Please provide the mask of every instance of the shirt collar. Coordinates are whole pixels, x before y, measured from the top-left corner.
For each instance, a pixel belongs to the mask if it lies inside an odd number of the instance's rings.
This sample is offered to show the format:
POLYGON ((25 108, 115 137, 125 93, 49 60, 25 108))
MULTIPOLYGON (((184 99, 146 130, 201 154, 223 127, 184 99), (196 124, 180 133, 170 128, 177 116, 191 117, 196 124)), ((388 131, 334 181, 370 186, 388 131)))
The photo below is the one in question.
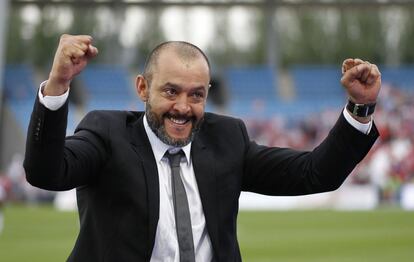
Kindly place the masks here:
MULTIPOLYGON (((172 151, 177 149, 167 144, 166 144, 159 139, 149 126, 146 116, 145 114, 143 118, 144 128, 148 138, 157 163, 163 158, 167 150, 168 150, 172 151)), ((191 160, 191 146, 192 142, 189 143, 189 144, 181 148, 182 149, 184 153, 186 158, 187 164, 189 164, 191 160)))

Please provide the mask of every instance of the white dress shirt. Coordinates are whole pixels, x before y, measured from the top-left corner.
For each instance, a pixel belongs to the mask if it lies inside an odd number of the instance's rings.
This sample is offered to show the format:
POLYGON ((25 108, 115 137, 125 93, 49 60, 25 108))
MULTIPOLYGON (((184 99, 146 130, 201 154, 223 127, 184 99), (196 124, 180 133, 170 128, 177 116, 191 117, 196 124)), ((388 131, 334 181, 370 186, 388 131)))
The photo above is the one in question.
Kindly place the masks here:
MULTIPOLYGON (((160 140, 149 127, 146 116, 144 116, 144 127, 152 148, 157 165, 159 180, 160 208, 159 219, 156 231, 155 243, 151 258, 151 262, 179 262, 179 251, 175 223, 174 209, 173 204, 171 182, 171 170, 167 158, 164 156, 167 150, 178 150, 167 145, 160 140)), ((191 143, 182 148, 186 158, 182 158, 180 166, 181 170, 181 176, 186 192, 189 204, 196 260, 198 262, 209 262, 213 260, 213 251, 211 242, 207 231, 204 214, 191 158, 191 143)), ((54 111, 59 109, 67 101, 69 90, 64 94, 60 96, 43 96, 41 91, 46 82, 42 82, 38 94, 40 102, 47 108, 54 111)), ((372 121, 366 124, 361 123, 352 118, 348 111, 344 108, 343 113, 345 118, 352 126, 361 132, 368 134, 372 126, 372 121)))
MULTIPOLYGON (((174 208, 173 204, 171 171, 167 157, 164 156, 167 150, 177 150, 162 142, 149 127, 146 116, 144 116, 144 127, 150 142, 157 166, 159 178, 160 200, 160 210, 159 219, 156 232, 155 243, 151 259, 154 262, 172 261, 179 262, 179 250, 175 223, 174 208)), ((181 176, 186 192, 188 200, 190 212, 196 261, 212 261, 213 255, 211 242, 206 227, 204 214, 191 158, 191 143, 186 146, 181 148, 184 152, 186 158, 182 158, 180 166, 181 170, 181 176)))

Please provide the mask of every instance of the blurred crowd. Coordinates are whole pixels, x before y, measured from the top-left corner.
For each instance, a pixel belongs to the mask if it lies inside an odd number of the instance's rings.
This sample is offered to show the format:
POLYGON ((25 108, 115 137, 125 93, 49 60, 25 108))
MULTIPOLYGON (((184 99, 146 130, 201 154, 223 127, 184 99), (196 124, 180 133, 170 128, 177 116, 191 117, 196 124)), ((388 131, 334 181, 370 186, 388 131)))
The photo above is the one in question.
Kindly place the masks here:
POLYGON ((23 155, 19 154, 15 154, 6 170, 5 174, 0 175, 0 191, 4 192, 2 200, 0 196, 0 202, 4 202, 25 203, 33 204, 43 202, 49 202, 54 199, 55 193, 53 192, 39 189, 32 186, 26 181, 25 172, 23 166, 23 155))
MULTIPOLYGON (((399 202, 399 195, 402 185, 414 182, 414 93, 407 92, 388 84, 383 84, 376 110, 374 117, 381 136, 366 158, 356 168, 348 181, 350 183, 374 185, 378 190, 378 197, 381 203, 391 203, 395 204, 399 202)), ((258 143, 271 146, 286 147, 310 150, 320 143, 335 123, 342 110, 336 109, 328 110, 297 120, 288 119, 282 115, 276 115, 269 119, 249 118, 245 119, 251 139, 258 143)), ((4 175, 0 175, 0 209, 2 202, 7 201, 32 203, 52 201, 56 193, 34 188, 26 182, 23 166, 23 155, 15 154, 4 175)))
MULTIPOLYGON (((348 181, 352 183, 374 185, 377 189, 380 202, 393 204, 398 203, 402 186, 408 183, 414 183, 414 94, 384 82, 381 90, 374 117, 375 122, 381 136, 367 156, 356 168, 348 181)), ((327 110, 298 121, 290 121, 282 116, 276 116, 269 121, 253 119, 246 120, 251 138, 259 143, 272 146, 289 147, 300 149, 312 149, 322 141, 326 136, 342 111, 336 110, 327 110)))

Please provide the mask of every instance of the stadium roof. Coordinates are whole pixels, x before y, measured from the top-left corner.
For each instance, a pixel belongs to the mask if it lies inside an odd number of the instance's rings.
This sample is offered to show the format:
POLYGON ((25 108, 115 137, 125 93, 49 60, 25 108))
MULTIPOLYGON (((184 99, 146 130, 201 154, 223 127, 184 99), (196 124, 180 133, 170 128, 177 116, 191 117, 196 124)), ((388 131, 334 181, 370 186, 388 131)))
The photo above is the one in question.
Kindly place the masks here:
POLYGON ((279 0, 192 0, 128 0, 59 0, 11 0, 12 5, 25 5, 29 4, 44 5, 108 5, 129 6, 133 5, 137 6, 154 7, 179 6, 199 6, 222 7, 242 6, 249 7, 280 7, 284 6, 301 7, 309 6, 330 7, 368 7, 391 6, 414 6, 414 1, 408 0, 366 0, 362 1, 358 0, 279 0))

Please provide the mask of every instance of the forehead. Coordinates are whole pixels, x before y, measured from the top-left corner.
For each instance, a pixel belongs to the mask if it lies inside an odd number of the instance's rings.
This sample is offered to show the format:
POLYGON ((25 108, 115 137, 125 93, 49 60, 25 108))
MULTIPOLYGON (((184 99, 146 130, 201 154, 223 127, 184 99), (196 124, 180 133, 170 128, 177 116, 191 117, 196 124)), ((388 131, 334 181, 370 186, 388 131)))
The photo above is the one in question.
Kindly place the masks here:
POLYGON ((168 48, 167 50, 163 50, 159 55, 155 66, 153 69, 153 79, 157 78, 160 80, 165 80, 165 78, 173 78, 180 79, 188 81, 194 81, 209 82, 210 78, 209 66, 202 54, 197 54, 191 57, 182 55, 178 52, 172 49, 168 48))

